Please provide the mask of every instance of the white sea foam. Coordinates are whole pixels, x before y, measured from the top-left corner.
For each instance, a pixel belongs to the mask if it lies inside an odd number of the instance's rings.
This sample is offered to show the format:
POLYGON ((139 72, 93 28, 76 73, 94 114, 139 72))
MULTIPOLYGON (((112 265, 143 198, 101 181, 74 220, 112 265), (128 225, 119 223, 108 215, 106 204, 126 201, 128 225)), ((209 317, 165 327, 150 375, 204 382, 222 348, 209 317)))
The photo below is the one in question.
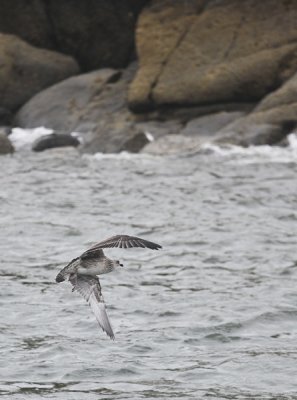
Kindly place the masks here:
POLYGON ((155 139, 153 135, 153 134, 148 131, 145 131, 144 133, 147 139, 151 142, 153 142, 155 139))
POLYGON ((297 163, 297 134, 293 133, 287 136, 288 146, 283 147, 266 145, 244 147, 233 145, 218 145, 207 143, 202 146, 202 150, 207 150, 216 155, 229 158, 232 162, 249 164, 252 163, 265 163, 269 162, 278 163, 297 163))
POLYGON ((119 153, 98 153, 100 152, 93 154, 83 154, 83 158, 90 160, 108 160, 112 159, 117 160, 125 160, 132 163, 140 164, 158 160, 160 161, 165 158, 165 157, 158 155, 149 154, 143 153, 130 153, 126 151, 123 151, 119 153))
POLYGON ((13 128, 11 133, 9 137, 14 146, 16 150, 25 149, 26 149, 30 150, 34 141, 41 137, 45 135, 51 134, 54 130, 43 127, 40 127, 32 129, 13 128))
MULTIPOLYGON (((248 164, 253 163, 265 163, 269 162, 278 163, 297 163, 297 133, 293 133, 287 136, 288 142, 288 146, 284 147, 264 145, 260 146, 250 146, 246 148, 240 146, 230 145, 219 145, 211 143, 203 144, 201 148, 211 153, 220 157, 230 159, 231 162, 248 164)), ((34 141, 43 136, 53 133, 53 130, 43 127, 31 129, 13 128, 12 132, 9 137, 16 150, 31 150, 34 141)), ((130 160, 156 158, 155 155, 140 153, 137 154, 125 152, 114 154, 107 154, 97 153, 89 157, 93 157, 96 159, 111 158, 132 159, 130 160)), ((71 135, 75 136, 82 142, 82 137, 80 133, 76 132, 72 132, 71 135)))

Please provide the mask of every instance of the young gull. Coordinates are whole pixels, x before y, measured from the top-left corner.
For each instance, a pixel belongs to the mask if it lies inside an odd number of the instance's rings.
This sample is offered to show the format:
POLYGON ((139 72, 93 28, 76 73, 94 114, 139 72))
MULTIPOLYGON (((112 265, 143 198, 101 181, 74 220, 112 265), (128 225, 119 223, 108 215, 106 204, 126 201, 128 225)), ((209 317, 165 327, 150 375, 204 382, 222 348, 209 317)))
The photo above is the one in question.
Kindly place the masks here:
POLYGON ((87 250, 80 256, 74 259, 65 267, 60 271, 56 277, 56 282, 60 283, 68 278, 73 287, 72 291, 78 291, 85 299, 89 304, 101 328, 111 339, 115 338, 113 331, 106 312, 105 304, 103 298, 99 279, 97 275, 108 273, 112 271, 116 268, 123 265, 117 260, 112 260, 106 257, 102 249, 105 248, 130 248, 134 247, 147 248, 154 250, 158 250, 162 247, 157 244, 137 237, 125 235, 117 235, 98 243, 97 243, 87 250))

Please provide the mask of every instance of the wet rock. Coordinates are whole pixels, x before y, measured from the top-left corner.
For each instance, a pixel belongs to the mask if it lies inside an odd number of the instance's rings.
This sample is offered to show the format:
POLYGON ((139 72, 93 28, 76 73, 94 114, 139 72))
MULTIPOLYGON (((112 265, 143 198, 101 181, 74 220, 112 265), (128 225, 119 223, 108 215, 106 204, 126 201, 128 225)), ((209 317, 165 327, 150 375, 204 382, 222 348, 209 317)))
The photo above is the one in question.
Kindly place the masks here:
POLYGON ((0 129, 0 155, 10 154, 14 152, 14 148, 7 135, 7 134, 0 129))
POLYGON ((12 35, 0 34, 0 57, 1 61, 0 78, 0 106, 10 110, 14 110, 20 106, 30 98, 41 90, 78 72, 79 68, 76 62, 71 57, 47 50, 39 49, 28 44, 22 40, 12 35))
POLYGON ((125 142, 122 148, 122 151, 127 151, 133 153, 138 153, 146 144, 150 143, 150 140, 148 135, 142 132, 140 132, 125 142))
POLYGON ((140 11, 149 0, 122 0, 117 2, 108 0, 86 0, 82 1, 56 0, 17 0, 0 2, 0 21, 1 31, 17 35, 33 45, 61 52, 75 57, 84 71, 106 67, 120 68, 126 66, 134 52, 134 32, 136 19, 140 11))
POLYGON ((4 126, 0 126, 0 132, 6 135, 7 136, 10 134, 12 129, 11 126, 7 126, 3 125, 4 126))
POLYGON ((297 125, 297 73, 281 87, 265 97, 251 113, 244 117, 239 119, 228 125, 217 134, 220 136, 220 141, 229 141, 233 143, 245 145, 256 144, 275 144, 282 141, 287 135, 293 131, 297 125))
POLYGON ((158 139, 151 142, 143 148, 142 153, 158 155, 172 155, 184 153, 191 153, 196 152, 200 150, 202 145, 206 142, 206 140, 198 137, 192 137, 181 135, 175 134, 163 136, 158 139))
POLYGON ((147 119, 149 120, 139 122, 138 120, 136 123, 136 127, 142 132, 153 139, 158 139, 158 138, 166 135, 175 134, 179 134, 182 128, 182 123, 180 120, 176 119, 160 121, 161 120, 151 120, 147 119))
POLYGON ((284 137, 283 131, 279 126, 271 124, 260 124, 256 125, 252 125, 246 126, 242 134, 238 134, 238 132, 227 132, 223 135, 221 135, 221 132, 218 132, 215 142, 220 143, 237 145, 241 146, 246 147, 253 145, 266 145, 264 144, 272 145, 276 144, 281 141, 284 137))
POLYGON ((63 134, 51 133, 53 134, 46 135, 41 137, 34 142, 32 146, 32 150, 36 152, 40 152, 49 149, 60 147, 76 147, 80 144, 79 140, 75 137, 69 134, 63 134))
POLYGON ((129 106, 135 111, 140 112, 165 105, 183 105, 210 104, 218 102, 256 101, 278 87, 296 71, 297 63, 297 46, 296 42, 297 26, 295 22, 297 17, 297 3, 285 0, 266 0, 259 2, 252 0, 245 0, 241 2, 225 0, 213 2, 197 1, 161 3, 156 0, 140 14, 136 35, 140 67, 129 91, 129 106))
POLYGON ((198 136, 212 137, 216 135, 218 131, 219 131, 225 126, 244 116, 245 112, 240 111, 228 112, 222 111, 222 112, 206 115, 189 121, 186 125, 184 129, 182 129, 180 133, 184 135, 194 136, 198 136))

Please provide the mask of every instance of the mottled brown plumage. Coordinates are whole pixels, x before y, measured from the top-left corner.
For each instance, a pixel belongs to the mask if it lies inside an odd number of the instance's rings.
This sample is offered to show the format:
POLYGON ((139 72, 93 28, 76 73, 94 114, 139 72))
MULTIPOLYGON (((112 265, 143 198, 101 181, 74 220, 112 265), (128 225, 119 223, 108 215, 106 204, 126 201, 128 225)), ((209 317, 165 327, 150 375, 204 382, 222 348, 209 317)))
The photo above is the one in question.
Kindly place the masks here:
POLYGON ((134 247, 147 248, 157 250, 162 247, 157 244, 137 237, 125 235, 116 235, 104 241, 97 243, 87 250, 81 256, 74 259, 59 272, 56 278, 56 282, 62 282, 67 278, 73 286, 73 290, 77 291, 86 299, 95 315, 98 322, 101 327, 111 339, 114 339, 114 334, 106 312, 105 305, 103 300, 99 278, 96 276, 113 271, 116 267, 123 266, 118 260, 111 260, 104 255, 103 248, 130 248, 134 247))

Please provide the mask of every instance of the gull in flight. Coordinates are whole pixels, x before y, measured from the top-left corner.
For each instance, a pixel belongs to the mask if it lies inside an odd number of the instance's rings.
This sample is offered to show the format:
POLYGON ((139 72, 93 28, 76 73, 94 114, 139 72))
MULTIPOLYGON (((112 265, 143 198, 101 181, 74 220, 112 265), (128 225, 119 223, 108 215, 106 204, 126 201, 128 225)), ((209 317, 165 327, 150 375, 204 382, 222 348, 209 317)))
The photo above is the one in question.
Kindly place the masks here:
POLYGON ((56 282, 59 283, 68 279, 73 287, 72 291, 78 291, 85 299, 89 304, 102 330, 112 339, 115 337, 106 312, 105 304, 103 298, 99 279, 97 275, 108 273, 112 271, 116 268, 123 265, 117 260, 112 260, 106 257, 102 249, 105 248, 130 248, 134 247, 147 248, 154 250, 158 250, 162 247, 157 244, 137 237, 125 235, 117 235, 98 243, 97 243, 87 250, 80 256, 74 259, 65 267, 60 271, 56 277, 56 282))

